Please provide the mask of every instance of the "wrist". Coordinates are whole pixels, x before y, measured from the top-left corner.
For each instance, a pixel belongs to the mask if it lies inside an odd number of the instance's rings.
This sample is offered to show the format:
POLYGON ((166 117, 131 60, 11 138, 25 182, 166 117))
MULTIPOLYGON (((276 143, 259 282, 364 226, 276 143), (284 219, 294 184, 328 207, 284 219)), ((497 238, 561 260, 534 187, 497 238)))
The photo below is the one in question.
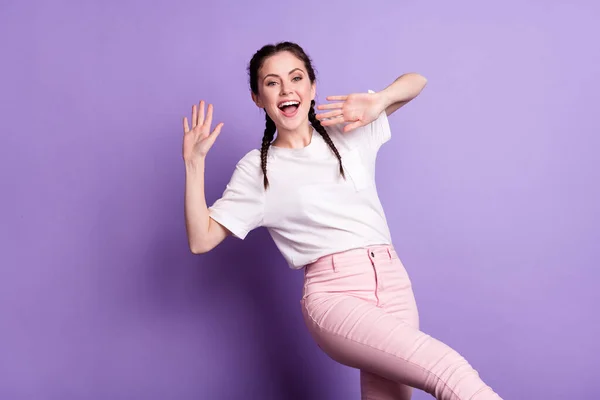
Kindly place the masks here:
POLYGON ((205 162, 205 157, 195 158, 197 159, 188 160, 184 160, 185 170, 186 168, 186 173, 190 173, 192 174, 197 173, 204 170, 205 162))
POLYGON ((377 101, 379 110, 382 111, 384 110, 392 104, 394 103, 394 100, 388 88, 387 88, 377 92, 376 93, 377 101))

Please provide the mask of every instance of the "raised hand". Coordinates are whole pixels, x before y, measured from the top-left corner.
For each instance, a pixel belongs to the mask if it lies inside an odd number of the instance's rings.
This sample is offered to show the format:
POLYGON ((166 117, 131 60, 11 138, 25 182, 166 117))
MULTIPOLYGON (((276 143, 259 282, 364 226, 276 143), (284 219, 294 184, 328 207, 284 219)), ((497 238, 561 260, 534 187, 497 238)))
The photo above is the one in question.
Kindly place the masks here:
POLYGON ((330 110, 330 111, 318 114, 316 118, 320 121, 323 126, 328 126, 343 123, 348 123, 342 131, 348 132, 359 127, 367 125, 376 119, 385 108, 385 104, 378 93, 355 93, 350 95, 338 96, 328 96, 326 101, 336 101, 336 103, 324 104, 317 107, 318 110, 330 110))
POLYGON ((183 141, 183 159, 187 162, 196 161, 205 157, 220 133, 224 123, 219 123, 212 132, 210 131, 213 117, 213 105, 209 103, 205 117, 205 102, 201 100, 198 107, 195 103, 192 108, 192 125, 191 130, 186 116, 183 121, 184 134, 183 141))

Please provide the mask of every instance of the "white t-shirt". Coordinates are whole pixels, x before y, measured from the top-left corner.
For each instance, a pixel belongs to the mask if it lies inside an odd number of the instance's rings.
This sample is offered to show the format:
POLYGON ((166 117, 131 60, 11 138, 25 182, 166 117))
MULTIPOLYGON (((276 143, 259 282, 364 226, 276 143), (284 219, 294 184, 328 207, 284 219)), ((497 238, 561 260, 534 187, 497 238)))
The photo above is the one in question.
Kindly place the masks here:
POLYGON ((258 227, 266 227, 279 250, 292 269, 299 269, 323 256, 351 249, 380 244, 392 244, 391 237, 384 212, 378 196, 375 184, 375 172, 376 156, 381 145, 390 139, 391 133, 385 110, 376 120, 365 126, 344 134, 342 124, 325 127, 341 155, 346 179, 340 175, 338 160, 318 132, 313 129, 311 143, 303 148, 293 149, 271 146, 268 151, 267 164, 268 190, 264 189, 259 150, 255 149, 246 154, 237 164, 233 174, 222 196, 209 208, 210 216, 231 231, 237 238, 244 239, 249 232, 258 227))

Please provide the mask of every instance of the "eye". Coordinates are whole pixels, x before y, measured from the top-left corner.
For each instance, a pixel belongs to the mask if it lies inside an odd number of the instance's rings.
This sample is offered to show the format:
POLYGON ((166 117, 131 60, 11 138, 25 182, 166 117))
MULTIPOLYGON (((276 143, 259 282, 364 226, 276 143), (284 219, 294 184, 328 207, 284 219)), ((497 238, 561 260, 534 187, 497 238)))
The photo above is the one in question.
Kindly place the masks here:
POLYGON ((303 79, 302 78, 301 76, 297 76, 292 79, 294 82, 297 82, 303 79))
POLYGON ((266 85, 268 86, 272 86, 276 84, 276 82, 274 81, 269 81, 266 85))

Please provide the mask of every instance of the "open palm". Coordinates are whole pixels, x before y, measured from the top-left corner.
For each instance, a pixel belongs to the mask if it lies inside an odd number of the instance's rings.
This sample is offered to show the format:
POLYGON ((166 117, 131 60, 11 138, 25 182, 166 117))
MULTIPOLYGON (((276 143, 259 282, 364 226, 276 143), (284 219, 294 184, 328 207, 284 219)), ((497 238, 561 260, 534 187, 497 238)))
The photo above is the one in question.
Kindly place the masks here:
POLYGON ((325 99, 329 101, 336 101, 336 103, 324 104, 317 107, 320 110, 331 110, 317 115, 323 126, 328 126, 343 123, 349 123, 344 128, 344 132, 348 132, 359 127, 367 125, 379 117, 384 108, 383 103, 377 93, 355 93, 350 95, 340 96, 329 96, 325 99))
POLYGON ((193 161, 205 157, 217 138, 224 124, 220 122, 211 133, 210 131, 213 117, 213 105, 209 104, 205 115, 205 101, 200 101, 199 107, 193 104, 192 111, 192 125, 191 130, 186 116, 183 121, 184 128, 183 149, 183 157, 186 162, 193 161))

